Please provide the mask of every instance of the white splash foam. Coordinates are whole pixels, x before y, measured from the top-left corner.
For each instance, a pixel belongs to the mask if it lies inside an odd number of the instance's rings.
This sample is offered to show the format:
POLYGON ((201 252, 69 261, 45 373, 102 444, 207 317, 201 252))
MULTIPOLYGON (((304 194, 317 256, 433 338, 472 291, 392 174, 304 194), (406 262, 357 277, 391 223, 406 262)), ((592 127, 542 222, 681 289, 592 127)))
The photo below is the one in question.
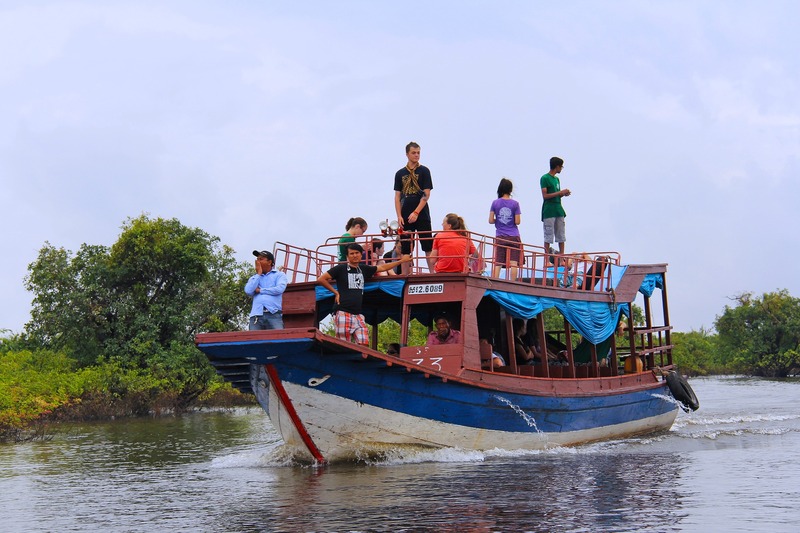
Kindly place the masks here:
POLYGON ((365 462, 371 465, 384 465, 389 466, 394 465, 427 463, 431 462, 438 463, 472 463, 483 462, 486 457, 486 453, 480 451, 464 450, 456 448, 424 449, 409 447, 399 447, 387 451, 379 458, 374 458, 365 462))
POLYGON ((535 419, 531 416, 526 413, 518 406, 507 399, 498 395, 494 395, 494 399, 495 398, 505 404, 512 408, 515 412, 521 416, 528 426, 534 428, 538 434, 542 433, 537 427, 535 419))

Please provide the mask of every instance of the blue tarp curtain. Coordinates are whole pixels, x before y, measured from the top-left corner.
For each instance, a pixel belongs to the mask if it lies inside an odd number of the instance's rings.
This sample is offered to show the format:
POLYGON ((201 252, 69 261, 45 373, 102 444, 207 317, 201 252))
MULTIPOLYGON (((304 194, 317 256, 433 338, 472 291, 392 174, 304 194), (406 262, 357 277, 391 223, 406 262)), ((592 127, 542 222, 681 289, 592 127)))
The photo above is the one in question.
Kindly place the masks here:
POLYGON ((569 300, 528 295, 523 295, 496 290, 487 290, 485 295, 491 297, 513 317, 527 319, 532 318, 549 308, 556 307, 573 327, 577 331, 590 342, 597 344, 603 341, 614 333, 620 317, 620 312, 629 315, 629 304, 620 304, 615 306, 602 302, 592 302, 569 300))
MULTIPOLYGON (((390 281, 367 282, 365 283, 364 292, 369 292, 377 290, 381 290, 392 296, 398 297, 402 297, 405 280, 388 280, 390 281)), ((333 293, 326 288, 319 285, 315 286, 316 300, 318 301, 333 297, 333 293)))
POLYGON ((663 274, 658 274, 647 274, 644 279, 638 291, 647 297, 651 297, 653 292, 656 287, 663 290, 663 274))
MULTIPOLYGON (((529 319, 550 308, 556 307, 572 326, 576 330, 591 343, 598 344, 607 339, 613 334, 620 319, 620 313, 630 316, 630 304, 619 304, 615 306, 604 302, 588 302, 517 294, 495 290, 487 290, 485 295, 492 298, 511 315, 518 318, 529 319)), ((663 289, 663 274, 647 274, 638 290, 649 298, 656 287, 663 289)), ((616 287, 628 267, 618 267, 612 264, 612 287, 616 287)))
POLYGON ((611 263, 610 267, 611 271, 610 284, 610 288, 615 289, 621 280, 623 276, 628 268, 627 264, 624 266, 619 266, 611 263))

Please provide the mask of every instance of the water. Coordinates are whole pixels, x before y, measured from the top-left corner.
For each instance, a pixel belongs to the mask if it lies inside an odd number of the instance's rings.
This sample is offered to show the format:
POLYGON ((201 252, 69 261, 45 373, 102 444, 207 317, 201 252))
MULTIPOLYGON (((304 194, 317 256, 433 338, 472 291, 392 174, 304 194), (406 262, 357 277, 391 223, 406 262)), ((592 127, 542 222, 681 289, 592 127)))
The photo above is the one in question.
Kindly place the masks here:
POLYGON ((800 522, 800 381, 775 381, 735 378, 692 379, 691 383, 701 402, 700 412, 680 414, 673 429, 664 435, 541 452, 498 450, 483 453, 452 450, 398 453, 385 460, 314 468, 294 463, 284 454, 279 439, 260 409, 199 413, 173 418, 116 421, 59 427, 51 441, 0 446, 0 530, 5 531, 434 531, 799 531, 800 522))

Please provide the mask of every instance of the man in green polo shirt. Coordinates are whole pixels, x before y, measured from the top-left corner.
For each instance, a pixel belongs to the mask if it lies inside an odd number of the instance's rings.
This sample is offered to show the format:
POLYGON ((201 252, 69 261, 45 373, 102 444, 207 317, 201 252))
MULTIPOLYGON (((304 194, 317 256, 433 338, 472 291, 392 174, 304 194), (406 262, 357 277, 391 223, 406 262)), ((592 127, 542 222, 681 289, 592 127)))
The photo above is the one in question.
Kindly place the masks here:
POLYGON ((561 190, 560 181, 557 175, 563 170, 564 160, 558 157, 551 157, 550 162, 550 172, 541 176, 540 183, 543 200, 542 211, 542 218, 544 230, 544 247, 546 251, 550 249, 549 244, 555 242, 559 243, 559 253, 563 255, 565 251, 565 220, 566 214, 561 203, 561 197, 571 195, 570 189, 561 190))

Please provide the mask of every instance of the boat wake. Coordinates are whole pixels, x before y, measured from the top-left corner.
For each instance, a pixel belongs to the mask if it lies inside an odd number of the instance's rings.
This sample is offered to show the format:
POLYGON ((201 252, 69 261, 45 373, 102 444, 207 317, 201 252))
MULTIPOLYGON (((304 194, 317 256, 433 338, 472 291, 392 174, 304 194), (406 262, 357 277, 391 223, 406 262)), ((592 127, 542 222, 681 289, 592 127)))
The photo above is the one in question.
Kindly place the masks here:
POLYGON ((571 454, 575 453, 573 448, 553 447, 545 450, 525 450, 519 449, 511 450, 496 448, 483 451, 467 450, 456 448, 447 448, 420 450, 397 448, 381 458, 374 458, 369 464, 373 466, 391 466, 407 464, 436 463, 477 463, 492 459, 513 458, 533 456, 571 454))
POLYGON ((743 414, 716 417, 712 416, 690 416, 677 419, 672 431, 679 436, 695 439, 706 439, 715 440, 725 437, 759 436, 782 435, 791 433, 800 432, 800 414, 789 415, 743 414))

